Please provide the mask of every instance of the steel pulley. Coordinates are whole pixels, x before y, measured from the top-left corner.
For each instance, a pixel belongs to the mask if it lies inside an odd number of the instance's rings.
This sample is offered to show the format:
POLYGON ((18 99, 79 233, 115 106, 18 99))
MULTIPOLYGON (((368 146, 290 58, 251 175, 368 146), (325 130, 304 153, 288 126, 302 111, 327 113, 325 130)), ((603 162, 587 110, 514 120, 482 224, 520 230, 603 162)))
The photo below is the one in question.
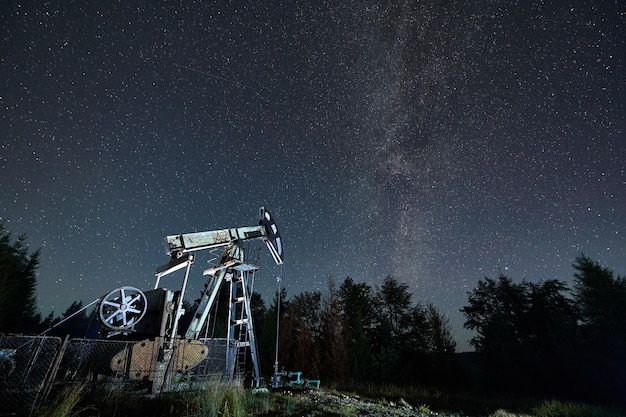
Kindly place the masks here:
POLYGON ((147 299, 144 293, 135 287, 125 286, 116 289, 108 293, 101 301, 98 310, 100 319, 104 325, 113 330, 126 330, 131 328, 141 320, 145 314, 147 309, 147 299))

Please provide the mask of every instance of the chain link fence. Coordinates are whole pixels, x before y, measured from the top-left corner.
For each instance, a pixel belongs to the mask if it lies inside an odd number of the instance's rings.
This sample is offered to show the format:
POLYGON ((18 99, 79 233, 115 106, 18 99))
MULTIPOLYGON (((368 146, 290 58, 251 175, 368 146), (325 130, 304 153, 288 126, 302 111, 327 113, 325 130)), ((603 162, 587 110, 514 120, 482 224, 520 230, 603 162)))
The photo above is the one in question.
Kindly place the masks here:
POLYGON ((176 340, 171 343, 163 339, 139 341, 128 341, 85 339, 67 339, 63 341, 56 337, 30 336, 10 336, 0 335, 0 414, 8 415, 25 411, 45 400, 52 388, 76 383, 87 384, 110 384, 140 393, 152 394, 175 390, 192 389, 217 379, 232 378, 234 371, 234 343, 226 339, 176 340))
POLYGON ((0 413, 8 413, 26 408, 37 401, 45 386, 46 380, 60 351, 62 343, 61 339, 54 337, 12 336, 0 335, 0 409, 0 413))

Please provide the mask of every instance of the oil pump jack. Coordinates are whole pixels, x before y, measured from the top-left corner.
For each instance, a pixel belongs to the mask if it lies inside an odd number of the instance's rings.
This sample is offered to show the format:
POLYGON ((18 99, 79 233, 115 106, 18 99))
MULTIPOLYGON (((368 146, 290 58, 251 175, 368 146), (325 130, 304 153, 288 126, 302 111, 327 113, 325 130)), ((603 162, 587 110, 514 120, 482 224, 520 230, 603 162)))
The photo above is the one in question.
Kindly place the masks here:
POLYGON ((228 284, 229 298, 227 345, 225 352, 225 372, 230 379, 240 376, 242 370, 238 369, 245 360, 249 350, 252 363, 252 381, 258 387, 262 380, 256 347, 250 302, 251 292, 251 278, 258 267, 247 263, 244 254, 243 242, 259 239, 265 243, 274 261, 280 266, 283 262, 283 249, 281 237, 274 219, 265 208, 260 207, 258 225, 166 236, 165 240, 166 252, 170 257, 170 262, 157 268, 154 289, 144 292, 136 288, 127 286, 115 289, 102 298, 98 307, 99 318, 104 325, 103 334, 105 338, 137 341, 132 347, 118 353, 111 360, 111 369, 115 372, 124 372, 132 378, 153 381, 153 393, 168 390, 169 376, 176 372, 191 370, 208 357, 209 346, 202 342, 200 337, 221 287, 228 284), (194 261, 194 252, 224 247, 217 264, 203 272, 209 278, 190 324, 182 337, 177 336, 180 318, 184 314, 183 301, 191 267, 194 261), (180 291, 173 291, 159 287, 162 278, 171 273, 185 269, 180 291))

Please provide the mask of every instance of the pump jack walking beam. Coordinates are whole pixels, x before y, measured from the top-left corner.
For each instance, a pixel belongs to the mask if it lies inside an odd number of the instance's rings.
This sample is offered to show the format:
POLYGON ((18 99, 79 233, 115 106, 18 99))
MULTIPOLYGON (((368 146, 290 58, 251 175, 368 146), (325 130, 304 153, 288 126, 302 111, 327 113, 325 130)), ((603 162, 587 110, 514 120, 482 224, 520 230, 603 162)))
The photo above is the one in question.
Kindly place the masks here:
MULTIPOLYGON (((171 261, 157 270, 157 281, 163 275, 182 268, 187 265, 190 261, 185 262, 186 258, 191 257, 190 253, 201 250, 225 246, 223 254, 217 267, 206 270, 203 274, 211 276, 187 331, 185 337, 191 339, 198 339, 219 291, 220 286, 224 281, 236 279, 245 268, 244 252, 239 243, 244 241, 256 239, 262 239, 266 244, 275 262, 279 265, 283 263, 283 250, 281 237, 275 222, 268 211, 261 207, 259 213, 259 225, 167 236, 165 240, 167 252, 171 257, 171 261)), ((253 334, 249 334, 248 341, 252 353, 256 376, 259 379, 258 361, 256 357, 256 348, 253 334)), ((244 303, 246 317, 251 315, 248 298, 244 303)), ((253 333, 252 324, 246 322, 247 332, 253 333)))
POLYGON ((279 265, 283 263, 283 254, 282 241, 275 222, 268 211, 261 207, 259 225, 253 226, 234 228, 167 236, 165 240, 167 252, 174 258, 180 258, 183 254, 195 251, 223 246, 230 246, 237 242, 255 239, 262 239, 266 244, 275 262, 279 265))

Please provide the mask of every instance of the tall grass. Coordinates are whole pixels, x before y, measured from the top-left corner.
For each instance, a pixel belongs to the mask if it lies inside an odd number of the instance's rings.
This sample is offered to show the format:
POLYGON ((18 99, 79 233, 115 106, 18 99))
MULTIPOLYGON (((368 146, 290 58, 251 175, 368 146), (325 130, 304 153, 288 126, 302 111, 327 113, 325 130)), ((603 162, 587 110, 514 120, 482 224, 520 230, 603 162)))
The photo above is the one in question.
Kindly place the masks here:
POLYGON ((248 402, 248 410, 251 415, 264 415, 268 414, 276 408, 274 399, 269 391, 259 391, 257 392, 249 392, 247 396, 248 402))
POLYGON ((56 395, 50 402, 35 409, 32 415, 38 417, 67 417, 76 416, 80 413, 90 408, 91 407, 79 406, 79 404, 83 397, 83 393, 85 386, 84 384, 74 384, 63 388, 56 395))
POLYGON ((241 417, 249 415, 247 409, 248 402, 246 392, 239 386, 234 384, 218 382, 212 382, 203 390, 187 392, 169 393, 161 399, 163 412, 169 409, 169 415, 175 416, 196 417, 241 417))
POLYGON ((52 400, 31 412, 31 417, 68 417, 105 415, 119 417, 134 416, 149 416, 153 415, 179 417, 235 417, 269 415, 275 413, 290 415, 298 405, 297 399, 285 396, 279 393, 271 393, 267 391, 253 392, 235 384, 218 381, 212 381, 202 389, 191 391, 168 392, 155 399, 138 394, 132 390, 122 387, 101 386, 86 392, 83 385, 72 385, 61 390, 52 400))
POLYGON ((623 413, 603 407, 591 405, 553 400, 549 400, 541 403, 533 409, 533 414, 537 417, 624 417, 623 413))
MULTIPOLYGON (((354 406, 317 403, 312 403, 303 397, 287 392, 253 392, 231 383, 212 381, 204 389, 182 392, 168 392, 157 399, 135 394, 131 390, 118 388, 102 388, 86 392, 83 384, 69 386, 59 391, 49 403, 34 410, 32 417, 68 417, 104 415, 118 417, 150 415, 185 417, 232 417, 277 415, 286 416, 315 413, 325 415, 345 416, 354 417, 357 412, 354 406)), ((620 412, 597 406, 553 400, 530 404, 520 402, 503 406, 503 399, 496 402, 484 401, 479 408, 473 401, 463 400, 457 397, 448 398, 441 392, 420 387, 400 387, 388 385, 387 386, 351 387, 360 394, 373 399, 379 399, 382 404, 388 404, 390 399, 407 398, 421 415, 434 415, 430 408, 435 404, 446 404, 448 410, 462 410, 460 414, 443 412, 437 407, 439 416, 472 415, 498 417, 625 417, 620 412), (489 413, 488 409, 497 411, 489 413)))

